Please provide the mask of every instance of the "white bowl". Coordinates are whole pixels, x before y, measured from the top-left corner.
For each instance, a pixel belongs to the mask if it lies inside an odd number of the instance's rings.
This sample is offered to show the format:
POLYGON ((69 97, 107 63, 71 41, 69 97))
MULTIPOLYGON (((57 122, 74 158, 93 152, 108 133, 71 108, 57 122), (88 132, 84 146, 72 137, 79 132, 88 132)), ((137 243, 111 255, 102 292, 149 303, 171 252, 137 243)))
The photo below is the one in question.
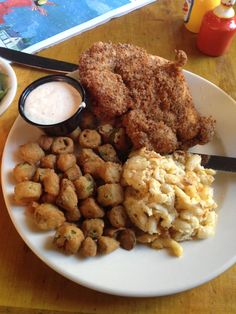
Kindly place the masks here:
POLYGON ((7 83, 8 89, 7 93, 0 102, 0 115, 9 107, 13 100, 15 96, 17 88, 17 80, 16 75, 12 67, 11 66, 5 59, 1 58, 0 59, 0 72, 2 72, 6 74, 7 76, 7 83))

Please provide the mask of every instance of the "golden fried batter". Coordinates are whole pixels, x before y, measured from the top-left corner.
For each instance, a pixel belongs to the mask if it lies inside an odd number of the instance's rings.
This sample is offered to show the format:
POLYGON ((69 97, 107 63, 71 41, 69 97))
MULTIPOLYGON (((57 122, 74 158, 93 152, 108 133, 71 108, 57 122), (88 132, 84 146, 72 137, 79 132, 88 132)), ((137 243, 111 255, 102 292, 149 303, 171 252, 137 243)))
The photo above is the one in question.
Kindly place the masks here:
POLYGON ((19 147, 19 157, 24 161, 28 162, 28 163, 33 165, 37 164, 40 160, 41 158, 45 156, 45 154, 43 150, 39 145, 38 143, 34 142, 30 142, 25 144, 24 144, 19 147))
POLYGON ((135 148, 144 146, 161 153, 169 153, 179 148, 187 148, 196 144, 204 144, 210 140, 214 134, 215 121, 210 117, 202 117, 196 110, 181 68, 187 61, 187 55, 182 51, 176 51, 176 60, 172 62, 159 57, 148 54, 144 49, 126 44, 116 44, 98 42, 80 56, 79 66, 81 81, 88 93, 92 106, 92 110, 101 121, 113 120, 118 117, 122 117, 123 125, 135 148))

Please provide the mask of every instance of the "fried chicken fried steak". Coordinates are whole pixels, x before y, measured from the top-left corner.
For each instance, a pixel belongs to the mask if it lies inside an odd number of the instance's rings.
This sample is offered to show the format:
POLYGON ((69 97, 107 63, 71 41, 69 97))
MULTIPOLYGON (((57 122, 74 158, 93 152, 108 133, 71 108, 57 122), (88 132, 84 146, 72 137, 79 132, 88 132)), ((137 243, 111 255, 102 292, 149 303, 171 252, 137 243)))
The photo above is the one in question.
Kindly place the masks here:
POLYGON ((135 148, 145 147, 160 153, 170 153, 178 149, 186 149, 197 144, 206 144, 214 135, 215 123, 214 118, 201 116, 195 108, 192 97, 181 69, 187 61, 187 55, 182 51, 177 51, 175 61, 169 61, 160 57, 148 54, 144 49, 128 44, 115 44, 98 42, 82 54, 79 61, 79 66, 81 81, 87 92, 90 99, 92 110, 98 119, 105 122, 120 118, 128 136, 131 140, 135 148))

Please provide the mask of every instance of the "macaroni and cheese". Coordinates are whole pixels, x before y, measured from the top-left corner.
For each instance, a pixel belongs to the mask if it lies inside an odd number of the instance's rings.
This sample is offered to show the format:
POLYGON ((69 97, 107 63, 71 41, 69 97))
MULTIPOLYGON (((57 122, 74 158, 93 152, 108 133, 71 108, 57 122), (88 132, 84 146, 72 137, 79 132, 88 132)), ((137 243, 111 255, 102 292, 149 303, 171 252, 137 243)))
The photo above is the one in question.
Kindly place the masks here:
POLYGON ((182 248, 177 242, 193 239, 203 239, 208 237, 214 235, 217 217, 216 209, 217 205, 213 198, 213 189, 211 185, 214 180, 215 171, 211 169, 205 169, 201 164, 201 156, 184 152, 177 151, 172 155, 162 156, 159 154, 144 148, 132 153, 124 165, 122 178, 122 182, 125 186, 125 196, 124 205, 131 220, 135 225, 145 233, 152 236, 152 242, 148 236, 146 242, 151 242, 151 246, 155 248, 170 247, 175 255, 182 255, 182 248))

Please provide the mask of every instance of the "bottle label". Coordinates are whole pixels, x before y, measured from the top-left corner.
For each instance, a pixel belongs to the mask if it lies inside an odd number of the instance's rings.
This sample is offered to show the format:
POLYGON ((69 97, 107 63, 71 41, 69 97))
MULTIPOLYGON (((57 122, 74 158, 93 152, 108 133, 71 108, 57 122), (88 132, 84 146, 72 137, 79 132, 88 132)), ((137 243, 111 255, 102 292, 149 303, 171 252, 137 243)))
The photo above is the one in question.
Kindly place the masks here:
POLYGON ((186 24, 189 20, 192 10, 194 2, 194 0, 185 0, 183 8, 184 14, 184 21, 186 24))

